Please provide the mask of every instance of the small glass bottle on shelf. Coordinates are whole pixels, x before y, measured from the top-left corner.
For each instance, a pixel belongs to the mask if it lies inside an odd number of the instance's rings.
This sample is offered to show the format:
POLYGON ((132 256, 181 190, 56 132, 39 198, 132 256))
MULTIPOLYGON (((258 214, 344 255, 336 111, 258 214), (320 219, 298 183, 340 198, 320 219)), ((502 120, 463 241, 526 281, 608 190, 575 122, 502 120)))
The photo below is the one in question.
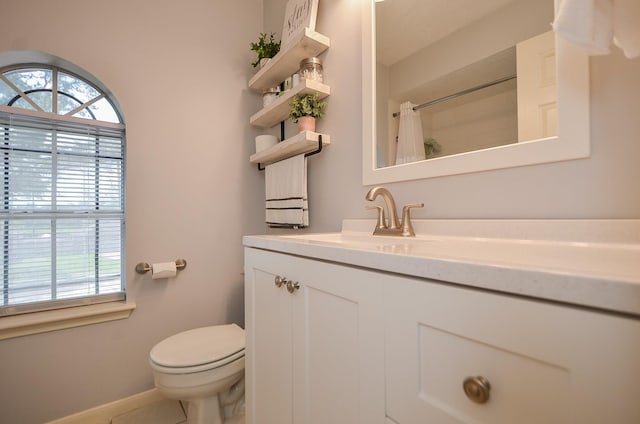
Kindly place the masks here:
POLYGON ((319 58, 315 57, 312 57, 304 59, 300 62, 300 74, 301 78, 317 81, 323 83, 323 68, 322 63, 319 58))
POLYGON ((279 87, 275 87, 267 89, 263 93, 263 107, 265 107, 272 103, 273 101, 277 99, 278 96, 280 91, 279 87))

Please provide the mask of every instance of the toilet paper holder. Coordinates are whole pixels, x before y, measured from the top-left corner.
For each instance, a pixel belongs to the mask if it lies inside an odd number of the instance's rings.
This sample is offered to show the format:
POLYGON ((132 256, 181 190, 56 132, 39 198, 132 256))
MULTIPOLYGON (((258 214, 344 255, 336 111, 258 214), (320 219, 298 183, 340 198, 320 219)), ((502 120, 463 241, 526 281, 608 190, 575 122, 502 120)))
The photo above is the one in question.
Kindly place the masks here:
MULTIPOLYGON (((140 274, 144 274, 150 271, 152 271, 152 267, 149 263, 145 262, 141 262, 136 265, 135 270, 136 272, 140 274)), ((184 259, 176 259, 175 262, 176 266, 176 270, 183 270, 187 265, 187 261, 184 259)))

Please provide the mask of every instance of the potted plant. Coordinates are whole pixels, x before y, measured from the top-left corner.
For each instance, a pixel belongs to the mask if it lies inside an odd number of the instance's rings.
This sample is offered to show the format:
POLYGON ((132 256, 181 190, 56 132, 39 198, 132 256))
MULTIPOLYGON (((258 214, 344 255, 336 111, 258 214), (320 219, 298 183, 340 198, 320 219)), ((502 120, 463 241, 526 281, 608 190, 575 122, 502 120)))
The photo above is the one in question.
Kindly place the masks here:
POLYGON ((428 158, 440 152, 442 148, 440 144, 434 139, 434 138, 430 137, 424 140, 425 157, 428 158))
POLYGON ((325 113, 326 103, 320 100, 317 94, 306 94, 293 97, 290 103, 290 108, 289 119, 298 124, 299 131, 315 131, 316 125, 316 118, 322 118, 325 113))
POLYGON ((268 60, 274 57, 278 53, 280 49, 281 43, 280 41, 276 42, 274 36, 275 38, 275 33, 271 33, 268 37, 266 33, 260 33, 259 39, 257 43, 250 43, 251 50, 257 52, 258 57, 256 61, 251 64, 254 68, 260 65, 260 67, 264 66, 268 60))

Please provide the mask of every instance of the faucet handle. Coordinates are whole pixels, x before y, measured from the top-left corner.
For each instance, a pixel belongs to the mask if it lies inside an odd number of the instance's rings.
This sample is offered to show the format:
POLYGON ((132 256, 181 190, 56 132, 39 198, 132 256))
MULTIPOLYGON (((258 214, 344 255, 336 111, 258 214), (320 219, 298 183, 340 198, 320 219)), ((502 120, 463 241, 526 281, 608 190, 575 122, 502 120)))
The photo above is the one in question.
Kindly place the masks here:
POLYGON ((378 214, 377 221, 376 230, 382 228, 387 228, 385 215, 384 208, 380 206, 374 205, 368 205, 364 208, 374 210, 372 209, 377 209, 378 214))
POLYGON ((408 204, 403 207, 403 214, 412 208, 422 208, 424 207, 424 203, 416 203, 412 204, 408 204))
POLYGON ((416 236, 412 226, 411 222, 410 209, 415 208, 423 208, 425 203, 416 203, 414 204, 408 204, 403 207, 401 228, 403 236, 416 236))

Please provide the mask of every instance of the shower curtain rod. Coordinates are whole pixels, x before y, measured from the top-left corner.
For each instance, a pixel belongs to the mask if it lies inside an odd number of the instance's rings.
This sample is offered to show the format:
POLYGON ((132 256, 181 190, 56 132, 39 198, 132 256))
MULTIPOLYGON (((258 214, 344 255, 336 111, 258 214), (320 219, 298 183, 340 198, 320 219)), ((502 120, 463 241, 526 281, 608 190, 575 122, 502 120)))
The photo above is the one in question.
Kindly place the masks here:
MULTIPOLYGON (((459 97, 463 95, 496 85, 516 78, 516 75, 511 75, 480 85, 467 89, 461 91, 447 96, 414 106, 413 109, 414 111, 443 102, 459 97)), ((400 112, 397 112, 392 115, 394 118, 400 116, 400 112)))

